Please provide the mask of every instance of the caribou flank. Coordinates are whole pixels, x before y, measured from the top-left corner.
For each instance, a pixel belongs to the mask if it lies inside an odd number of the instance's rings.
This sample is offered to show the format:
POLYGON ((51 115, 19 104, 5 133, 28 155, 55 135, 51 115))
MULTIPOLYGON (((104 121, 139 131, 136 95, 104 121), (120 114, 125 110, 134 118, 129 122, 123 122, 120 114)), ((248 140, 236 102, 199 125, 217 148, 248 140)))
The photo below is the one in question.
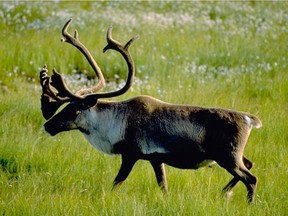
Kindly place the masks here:
POLYGON ((101 93, 97 92, 105 85, 104 77, 97 64, 85 46, 79 41, 77 31, 72 37, 67 30, 72 20, 69 20, 62 29, 63 41, 71 44, 81 51, 87 59, 99 80, 95 87, 79 91, 74 94, 68 88, 60 74, 53 70, 53 74, 50 78, 46 65, 40 72, 40 79, 42 87, 41 105, 44 118, 48 120, 44 125, 44 129, 51 135, 55 135, 61 132, 75 129, 80 130, 91 144, 98 150, 108 154, 121 154, 122 162, 119 172, 114 181, 114 187, 121 184, 127 177, 136 161, 142 159, 150 162, 154 170, 158 184, 164 191, 168 190, 166 179, 164 164, 183 169, 197 169, 215 162, 232 174, 233 178, 223 189, 227 193, 240 181, 244 183, 248 192, 248 202, 252 201, 256 189, 257 177, 250 172, 253 163, 243 155, 245 145, 252 127, 260 128, 262 124, 257 117, 248 113, 218 108, 210 108, 187 105, 177 105, 164 102, 149 96, 140 96, 118 102, 99 100, 101 98, 109 98, 124 94, 131 86, 135 72, 134 62, 128 50, 130 44, 138 38, 134 37, 124 45, 113 39, 111 34, 112 28, 107 29, 107 44, 104 51, 112 49, 120 53, 127 63, 128 69, 128 76, 126 84, 120 89, 113 92, 101 93), (58 108, 65 103, 69 103, 59 113, 55 114, 58 108))

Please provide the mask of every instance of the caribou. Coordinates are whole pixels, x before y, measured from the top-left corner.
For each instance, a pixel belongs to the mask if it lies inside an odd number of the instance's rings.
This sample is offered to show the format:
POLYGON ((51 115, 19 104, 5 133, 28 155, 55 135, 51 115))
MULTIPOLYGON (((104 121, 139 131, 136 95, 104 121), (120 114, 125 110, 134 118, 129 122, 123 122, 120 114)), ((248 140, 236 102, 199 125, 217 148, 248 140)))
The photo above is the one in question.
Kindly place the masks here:
POLYGON ((252 127, 260 128, 262 124, 260 118, 248 113, 227 109, 175 104, 168 103, 149 96, 141 95, 122 101, 112 101, 106 99, 122 95, 130 89, 135 73, 135 67, 133 59, 128 49, 138 36, 133 37, 124 45, 112 38, 112 27, 108 28, 106 39, 108 44, 103 50, 104 52, 110 49, 119 52, 127 63, 128 73, 125 85, 120 89, 110 92, 99 92, 105 85, 105 80, 101 70, 87 48, 78 40, 78 32, 74 31, 74 36, 67 32, 71 22, 71 18, 64 26, 62 30, 62 41, 70 44, 77 48, 85 57, 95 72, 99 82, 93 87, 86 88, 73 93, 67 86, 62 76, 54 68, 52 76, 48 76, 48 69, 46 64, 40 72, 40 82, 42 87, 41 106, 43 116, 47 121, 43 126, 45 131, 53 136, 64 131, 79 130, 96 149, 107 154, 121 155, 122 161, 120 169, 113 183, 113 188, 123 183, 138 160, 146 160, 150 162, 156 175, 157 183, 165 193, 168 189, 164 164, 181 169, 196 169, 216 163, 230 173, 233 177, 223 189, 224 192, 231 192, 232 188, 240 181, 246 186, 248 194, 247 199, 249 203, 253 200, 257 182, 257 177, 250 172, 253 164, 244 154, 244 149, 252 127), (67 104, 62 110, 56 113, 63 104, 67 104))

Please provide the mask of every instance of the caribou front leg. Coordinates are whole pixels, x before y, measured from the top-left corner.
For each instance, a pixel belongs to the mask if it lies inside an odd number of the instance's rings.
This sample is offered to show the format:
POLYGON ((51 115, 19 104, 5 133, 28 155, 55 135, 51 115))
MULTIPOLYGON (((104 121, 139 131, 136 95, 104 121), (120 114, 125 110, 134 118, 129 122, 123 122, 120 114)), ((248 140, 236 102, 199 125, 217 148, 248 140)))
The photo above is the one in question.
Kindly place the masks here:
POLYGON ((122 155, 122 163, 119 171, 113 183, 113 185, 112 190, 113 190, 119 187, 126 179, 130 173, 133 167, 137 160, 136 159, 132 159, 128 157, 126 157, 122 155))

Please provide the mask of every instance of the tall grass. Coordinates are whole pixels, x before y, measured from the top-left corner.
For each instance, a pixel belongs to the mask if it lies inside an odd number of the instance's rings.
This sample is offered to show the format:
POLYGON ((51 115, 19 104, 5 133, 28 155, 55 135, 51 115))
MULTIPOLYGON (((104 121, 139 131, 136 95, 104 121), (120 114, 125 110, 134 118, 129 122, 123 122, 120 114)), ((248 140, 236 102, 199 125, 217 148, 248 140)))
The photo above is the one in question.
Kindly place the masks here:
POLYGON ((286 180, 288 176, 287 161, 288 152, 287 141, 288 106, 287 45, 288 18, 287 3, 243 2, 222 3, 162 2, 40 2, 29 3, 17 2, 0 4, 0 27, 3 38, 0 48, 0 99, 1 103, 0 108, 0 214, 5 215, 285 215, 287 210, 288 191, 286 180), (169 194, 162 194, 157 186, 153 171, 149 163, 141 161, 137 163, 123 186, 116 191, 111 192, 111 184, 118 171, 121 162, 119 156, 111 157, 97 152, 83 137, 79 132, 73 131, 50 137, 42 131, 41 126, 45 122, 41 114, 39 97, 41 93, 38 82, 39 69, 46 63, 51 71, 53 67, 66 76, 69 86, 75 89, 85 84, 92 85, 94 76, 86 60, 70 45, 60 43, 60 31, 63 24, 71 17, 74 19, 70 31, 78 29, 81 41, 91 50, 109 82, 106 90, 119 87, 126 76, 126 67, 119 55, 112 52, 102 54, 101 49, 106 45, 105 38, 107 26, 114 25, 113 34, 116 39, 124 43, 135 34, 140 34, 140 39, 135 42, 130 49, 136 64, 136 79, 130 92, 114 100, 121 100, 141 94, 148 94, 169 102, 187 104, 229 108, 251 112, 259 116, 263 122, 263 129, 253 130, 248 141, 245 153, 255 164, 252 171, 259 179, 255 204, 246 205, 246 188, 240 183, 235 187, 233 196, 230 200, 222 197, 221 188, 232 178, 226 171, 216 166, 195 171, 178 169, 167 167, 169 194))

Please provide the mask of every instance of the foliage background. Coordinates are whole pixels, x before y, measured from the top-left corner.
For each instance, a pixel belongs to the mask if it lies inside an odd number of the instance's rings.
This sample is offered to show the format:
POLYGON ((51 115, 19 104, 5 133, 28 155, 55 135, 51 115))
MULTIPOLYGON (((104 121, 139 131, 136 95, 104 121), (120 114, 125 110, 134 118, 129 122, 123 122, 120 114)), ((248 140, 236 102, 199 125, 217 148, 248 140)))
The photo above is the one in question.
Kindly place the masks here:
POLYGON ((104 1, 100 2, 19 2, 0 2, 0 27, 1 31, 0 62, 0 115, 1 119, 0 132, 0 213, 4 215, 169 215, 285 215, 288 207, 287 168, 287 111, 288 103, 287 57, 288 7, 287 2, 180 2, 154 1, 137 2, 104 1), (231 200, 222 197, 221 188, 232 178, 226 171, 217 166, 191 171, 167 167, 169 194, 163 195, 157 186, 153 171, 149 164, 141 161, 137 163, 124 185, 117 192, 111 192, 111 184, 120 166, 120 158, 104 155, 95 151, 79 132, 75 131, 50 137, 42 131, 41 127, 45 121, 41 115, 39 97, 41 93, 38 78, 41 67, 46 63, 50 70, 54 67, 63 74, 72 90, 95 82, 93 73, 84 58, 72 46, 60 43, 62 25, 70 18, 74 18, 70 31, 77 28, 81 40, 90 50, 99 64, 108 82, 106 91, 117 88, 123 84, 126 74, 125 64, 118 54, 111 52, 102 55, 107 27, 112 25, 114 38, 124 43, 137 33, 141 38, 130 48, 137 68, 135 82, 130 92, 114 100, 124 99, 141 94, 148 94, 163 100, 175 103, 229 108, 251 112, 259 116, 263 122, 263 128, 252 131, 245 153, 255 164, 252 171, 260 179, 255 202, 250 206, 245 203, 246 190, 242 183, 236 186, 231 200))

